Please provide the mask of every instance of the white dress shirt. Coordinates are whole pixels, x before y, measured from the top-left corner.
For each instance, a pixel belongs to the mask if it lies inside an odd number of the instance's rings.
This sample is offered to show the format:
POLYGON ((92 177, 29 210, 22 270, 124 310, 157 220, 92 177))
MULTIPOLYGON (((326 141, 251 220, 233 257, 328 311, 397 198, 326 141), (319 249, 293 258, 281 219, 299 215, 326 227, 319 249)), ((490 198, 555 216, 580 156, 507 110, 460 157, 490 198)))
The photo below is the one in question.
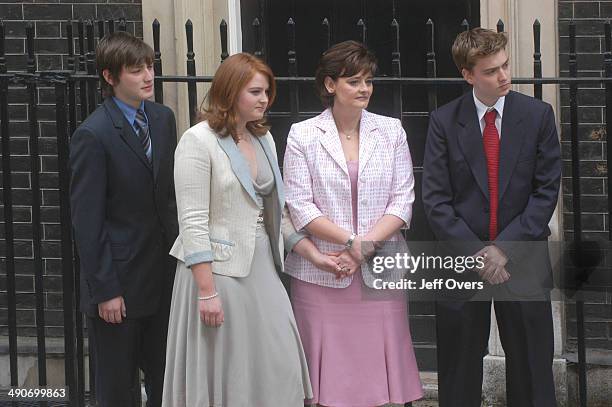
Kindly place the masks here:
POLYGON ((503 113, 504 106, 505 100, 505 96, 499 98, 496 103, 492 106, 487 106, 478 99, 473 90, 473 96, 475 104, 480 126, 482 136, 486 123, 484 117, 486 113, 490 110, 494 108, 497 112, 495 123, 500 138, 501 140, 501 129, 503 113))

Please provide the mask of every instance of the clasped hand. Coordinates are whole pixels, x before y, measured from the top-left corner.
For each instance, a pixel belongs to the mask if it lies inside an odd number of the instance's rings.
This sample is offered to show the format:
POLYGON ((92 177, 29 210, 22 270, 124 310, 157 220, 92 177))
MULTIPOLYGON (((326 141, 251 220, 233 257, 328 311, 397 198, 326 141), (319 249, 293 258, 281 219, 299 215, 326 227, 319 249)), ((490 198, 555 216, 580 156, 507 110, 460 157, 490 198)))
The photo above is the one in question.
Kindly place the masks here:
POLYGON ((507 257, 499 248, 494 245, 486 246, 475 254, 474 257, 484 257, 484 267, 478 271, 480 277, 492 285, 500 284, 509 280, 510 274, 506 271, 505 267, 508 261, 507 257))
POLYGON ((357 271, 368 256, 368 252, 364 258, 362 237, 358 236, 355 239, 351 248, 340 251, 323 254, 318 258, 315 264, 319 269, 335 274, 337 279, 340 279, 348 277, 352 275, 357 271))
POLYGON ((121 323, 126 316, 126 307, 122 296, 118 296, 109 300, 102 302, 98 304, 98 309, 99 315, 101 319, 108 323, 121 323))

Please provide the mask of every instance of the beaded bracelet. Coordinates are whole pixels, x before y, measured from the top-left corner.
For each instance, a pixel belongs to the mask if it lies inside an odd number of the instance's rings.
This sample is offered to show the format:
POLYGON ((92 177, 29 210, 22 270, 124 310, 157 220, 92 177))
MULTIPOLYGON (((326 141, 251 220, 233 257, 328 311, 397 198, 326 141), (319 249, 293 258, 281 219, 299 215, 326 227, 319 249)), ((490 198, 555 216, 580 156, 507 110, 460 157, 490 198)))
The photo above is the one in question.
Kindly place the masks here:
POLYGON ((214 298, 218 296, 218 292, 215 292, 215 293, 209 296, 200 296, 199 295, 198 300, 209 300, 214 298))

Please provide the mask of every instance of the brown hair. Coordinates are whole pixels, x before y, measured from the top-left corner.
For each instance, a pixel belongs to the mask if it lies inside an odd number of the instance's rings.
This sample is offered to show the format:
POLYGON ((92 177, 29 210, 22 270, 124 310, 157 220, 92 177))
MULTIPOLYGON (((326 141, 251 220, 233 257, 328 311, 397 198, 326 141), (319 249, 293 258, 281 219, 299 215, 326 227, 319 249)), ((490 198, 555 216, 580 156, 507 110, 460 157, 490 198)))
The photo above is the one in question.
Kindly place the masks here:
POLYGON ((495 54, 506 49, 508 40, 505 33, 498 33, 489 29, 476 28, 462 32, 457 36, 452 47, 452 57, 460 73, 464 69, 471 70, 475 65, 478 59, 495 54))
POLYGON ((341 77, 350 77, 364 71, 374 75, 377 69, 377 60, 373 53, 363 44, 359 42, 350 40, 339 43, 331 47, 323 53, 316 71, 315 78, 315 85, 320 98, 325 108, 333 106, 334 99, 334 95, 328 92, 325 86, 325 78, 328 77, 335 81, 341 77))
MULTIPOLYGON (((249 53, 238 53, 229 57, 220 65, 215 74, 205 100, 207 104, 206 108, 202 108, 198 115, 198 121, 207 120, 210 128, 222 136, 230 135, 234 138, 237 134, 236 126, 238 121, 236 106, 239 94, 258 72, 267 78, 269 84, 268 95, 268 103, 266 110, 270 108, 275 98, 276 92, 275 78, 270 68, 262 61, 249 53)), ((260 136, 266 134, 269 129, 265 117, 259 120, 247 122, 246 127, 253 135, 260 136)))
POLYGON ((126 32, 118 31, 111 34, 108 34, 101 39, 96 50, 96 64, 100 79, 102 92, 105 97, 114 95, 113 86, 106 81, 103 75, 103 71, 107 69, 114 81, 119 81, 119 77, 121 72, 124 67, 139 66, 143 64, 149 65, 153 63, 154 57, 154 52, 152 48, 143 41, 126 32))

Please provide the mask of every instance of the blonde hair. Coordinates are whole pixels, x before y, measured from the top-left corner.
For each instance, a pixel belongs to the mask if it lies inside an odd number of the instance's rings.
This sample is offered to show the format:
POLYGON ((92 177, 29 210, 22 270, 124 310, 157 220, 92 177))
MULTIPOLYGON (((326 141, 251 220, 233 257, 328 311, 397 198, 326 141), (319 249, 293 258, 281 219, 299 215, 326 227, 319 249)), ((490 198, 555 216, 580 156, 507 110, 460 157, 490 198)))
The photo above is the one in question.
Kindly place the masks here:
POLYGON ((460 33, 456 38, 452 47, 452 57, 460 73, 463 69, 470 70, 476 65, 478 59, 495 54, 506 49, 508 41, 505 33, 498 33, 489 29, 476 28, 460 33))

